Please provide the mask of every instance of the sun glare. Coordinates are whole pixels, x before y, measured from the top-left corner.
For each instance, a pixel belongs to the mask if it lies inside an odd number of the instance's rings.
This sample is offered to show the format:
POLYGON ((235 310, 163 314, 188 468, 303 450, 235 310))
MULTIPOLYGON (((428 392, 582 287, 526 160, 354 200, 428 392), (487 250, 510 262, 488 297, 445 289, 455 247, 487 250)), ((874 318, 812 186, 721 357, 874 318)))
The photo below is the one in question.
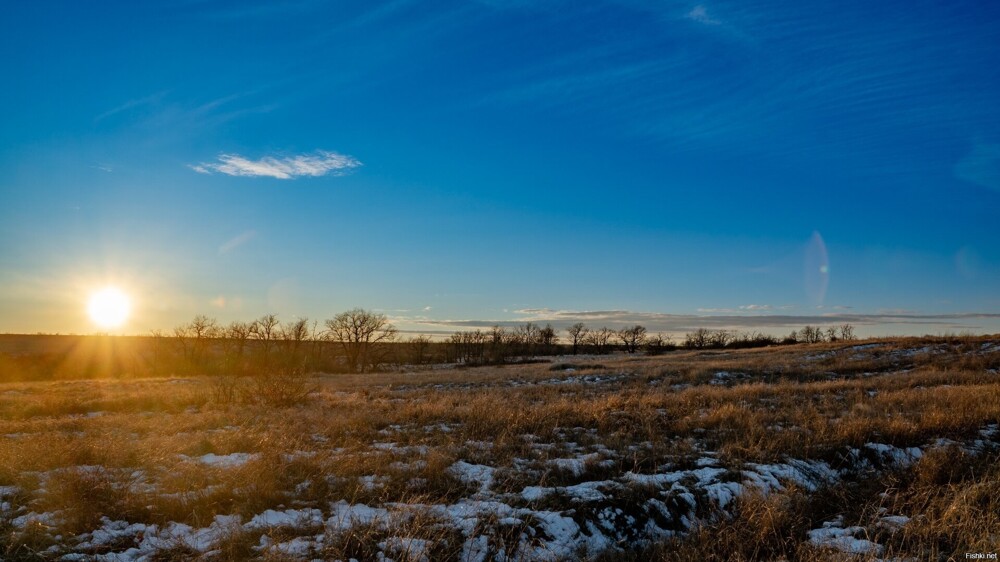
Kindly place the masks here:
POLYGON ((116 328, 122 325, 127 320, 131 306, 129 297, 119 289, 114 287, 107 287, 91 295, 88 304, 87 311, 92 321, 97 325, 103 328, 116 328))

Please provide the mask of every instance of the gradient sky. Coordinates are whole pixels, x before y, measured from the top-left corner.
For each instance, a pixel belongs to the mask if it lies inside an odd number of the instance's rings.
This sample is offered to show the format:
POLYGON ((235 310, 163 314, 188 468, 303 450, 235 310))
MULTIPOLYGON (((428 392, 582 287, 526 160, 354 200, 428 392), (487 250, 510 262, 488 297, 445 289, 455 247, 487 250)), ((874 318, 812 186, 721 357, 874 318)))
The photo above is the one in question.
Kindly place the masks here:
POLYGON ((356 306, 384 311, 404 330, 435 331, 529 319, 564 326, 581 318, 593 326, 640 321, 653 331, 711 327, 766 328, 782 334, 805 323, 851 321, 862 334, 1000 332, 1000 4, 993 2, 454 2, 189 2, 13 2, 0 20, 0 123, 0 332, 94 332, 84 310, 89 293, 111 283, 131 293, 136 308, 122 334, 168 329, 202 313, 226 322, 276 312, 285 320, 303 316, 321 320, 356 306))

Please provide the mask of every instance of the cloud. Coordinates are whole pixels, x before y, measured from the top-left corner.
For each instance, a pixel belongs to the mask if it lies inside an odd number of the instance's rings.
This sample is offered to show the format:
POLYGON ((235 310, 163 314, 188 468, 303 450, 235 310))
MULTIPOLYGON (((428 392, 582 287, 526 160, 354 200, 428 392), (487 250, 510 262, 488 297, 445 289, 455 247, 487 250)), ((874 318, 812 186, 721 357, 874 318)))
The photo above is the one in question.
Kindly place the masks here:
POLYGON ((705 6, 703 5, 697 5, 689 11, 685 16, 688 19, 700 23, 708 25, 719 25, 722 23, 720 20, 713 18, 709 15, 705 6))
POLYGON ((257 234, 255 230, 248 230, 232 238, 221 245, 218 250, 218 254, 225 254, 231 251, 255 238, 257 234))
POLYGON ((145 97, 129 100, 117 106, 102 113, 94 118, 94 122, 96 123, 120 113, 160 104, 169 92, 161 91, 145 97))
POLYGON ((954 172, 956 177, 974 184, 1000 191, 1000 144, 993 144, 977 143, 969 154, 955 165, 954 172))
POLYGON ((319 150, 314 153, 279 158, 268 156, 255 161, 236 154, 219 154, 218 162, 189 165, 191 169, 199 173, 208 174, 215 172, 233 176, 250 177, 270 177, 278 179, 293 179, 299 177, 317 177, 327 175, 343 175, 354 168, 360 167, 362 163, 355 158, 337 153, 319 150))
POLYGON ((732 314, 739 313, 768 312, 778 310, 788 310, 794 308, 792 305, 781 305, 779 306, 767 304, 748 304, 739 306, 736 308, 698 308, 696 312, 703 313, 710 313, 714 314, 721 313, 728 313, 732 314))
POLYGON ((872 314, 859 314, 843 312, 795 315, 783 314, 749 314, 743 313, 717 315, 685 314, 675 314, 621 310, 578 311, 536 308, 513 311, 520 318, 499 320, 420 320, 415 323, 436 328, 471 329, 495 326, 513 327, 527 322, 550 323, 557 329, 564 329, 577 322, 584 322, 592 327, 605 326, 613 329, 640 323, 652 332, 679 333, 688 332, 698 328, 743 330, 752 329, 772 329, 776 330, 797 329, 805 325, 837 325, 847 323, 857 326, 883 327, 888 326, 933 326, 937 329, 969 329, 966 321, 979 319, 994 322, 1000 320, 1000 313, 983 313, 919 314, 908 311, 889 310, 872 314))

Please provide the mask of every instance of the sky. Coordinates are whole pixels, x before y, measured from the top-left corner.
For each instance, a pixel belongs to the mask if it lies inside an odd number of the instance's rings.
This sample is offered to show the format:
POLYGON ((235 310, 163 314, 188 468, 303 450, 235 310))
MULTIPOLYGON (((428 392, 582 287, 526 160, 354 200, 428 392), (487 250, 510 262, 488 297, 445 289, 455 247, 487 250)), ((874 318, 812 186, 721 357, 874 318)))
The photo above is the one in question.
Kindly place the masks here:
POLYGON ((89 296, 107 286, 119 287, 132 300, 132 315, 113 333, 138 334, 181 325, 200 313, 226 323, 276 312, 280 318, 324 320, 356 306, 384 313, 405 333, 443 334, 479 326, 550 322, 556 327, 643 324, 652 332, 681 333, 698 327, 787 332, 805 325, 852 323, 860 335, 1000 333, 1000 4, 991 2, 653 2, 631 1, 281 2, 188 0, 171 2, 14 2, 0 21, 0 123, 0 332, 92 333, 101 330, 86 314, 89 296))

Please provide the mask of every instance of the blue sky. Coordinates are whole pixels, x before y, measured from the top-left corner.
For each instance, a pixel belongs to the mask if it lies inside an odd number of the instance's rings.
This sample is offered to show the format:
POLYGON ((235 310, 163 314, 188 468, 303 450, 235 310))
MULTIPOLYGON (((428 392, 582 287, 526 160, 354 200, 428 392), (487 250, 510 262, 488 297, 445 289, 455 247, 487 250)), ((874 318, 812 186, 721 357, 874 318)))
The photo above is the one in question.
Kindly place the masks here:
POLYGON ((762 328, 783 334, 806 323, 853 322, 862 334, 1000 331, 1000 5, 984 2, 475 2, 188 2, 20 2, 9 6, 0 26, 5 85, 0 94, 0 332, 94 332, 84 310, 88 294, 106 285, 123 287, 135 304, 124 334, 169 328, 202 313, 226 322, 265 314, 322 319, 356 306, 384 311, 404 330, 435 332, 500 322, 550 321, 560 328, 581 318, 593 326, 641 322, 655 331, 679 332, 694 327, 762 328))

